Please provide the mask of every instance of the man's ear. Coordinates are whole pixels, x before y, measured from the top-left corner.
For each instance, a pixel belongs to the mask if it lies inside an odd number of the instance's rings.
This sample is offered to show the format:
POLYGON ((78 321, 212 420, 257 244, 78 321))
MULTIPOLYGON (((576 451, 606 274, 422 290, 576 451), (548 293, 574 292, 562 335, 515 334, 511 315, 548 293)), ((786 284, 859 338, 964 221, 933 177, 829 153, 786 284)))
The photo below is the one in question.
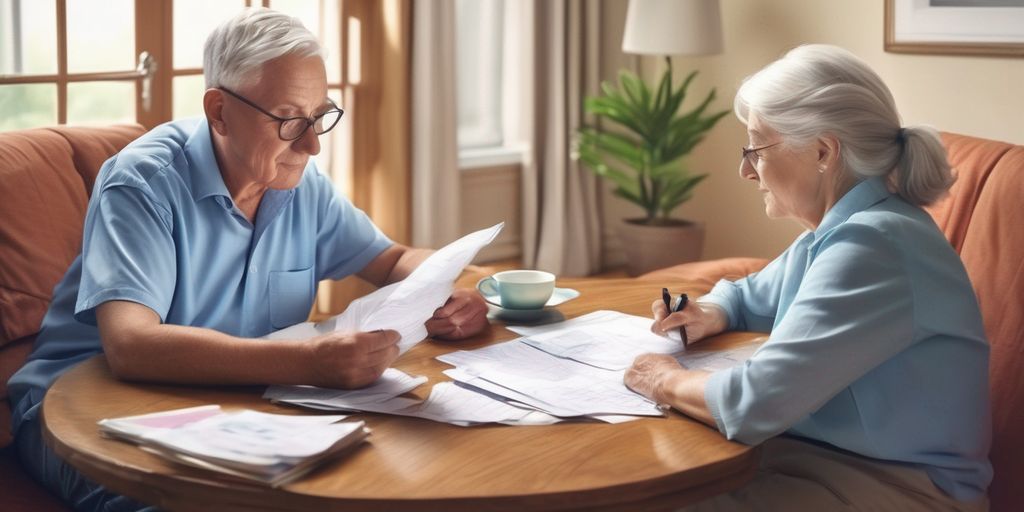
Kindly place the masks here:
POLYGON ((206 90, 203 97, 203 103, 204 111, 210 127, 223 137, 227 132, 227 124, 223 117, 224 93, 218 89, 212 88, 206 90))
POLYGON ((817 162, 819 169, 835 169, 840 160, 840 154, 841 144, 837 137, 831 134, 825 134, 819 138, 818 149, 817 162))

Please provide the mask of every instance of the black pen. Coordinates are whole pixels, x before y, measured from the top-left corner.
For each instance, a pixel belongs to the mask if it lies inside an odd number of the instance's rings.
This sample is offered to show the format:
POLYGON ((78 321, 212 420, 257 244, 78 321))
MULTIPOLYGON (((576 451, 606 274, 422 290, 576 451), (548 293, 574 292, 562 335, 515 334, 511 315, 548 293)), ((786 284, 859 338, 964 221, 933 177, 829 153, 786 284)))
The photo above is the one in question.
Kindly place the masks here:
MULTIPOLYGON (((688 301, 688 297, 685 293, 681 294, 674 309, 673 308, 671 302, 671 297, 668 291, 668 289, 663 287, 662 293, 662 297, 667 309, 668 309, 669 313, 681 311, 686 305, 688 301)), ((686 349, 688 342, 685 327, 681 326, 679 329, 680 336, 683 343, 683 349, 686 349)))
MULTIPOLYGON (((686 306, 688 302, 688 295, 685 293, 681 293, 673 312, 678 312, 683 310, 686 306)), ((688 344, 688 337, 684 325, 679 328, 680 335, 683 343, 684 351, 688 344)))

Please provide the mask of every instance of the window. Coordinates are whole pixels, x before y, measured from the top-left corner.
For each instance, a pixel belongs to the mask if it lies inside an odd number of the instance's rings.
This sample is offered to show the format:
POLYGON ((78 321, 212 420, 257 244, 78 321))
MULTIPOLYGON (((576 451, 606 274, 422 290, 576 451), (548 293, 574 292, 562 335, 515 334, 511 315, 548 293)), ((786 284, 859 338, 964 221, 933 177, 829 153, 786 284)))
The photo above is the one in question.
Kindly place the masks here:
MULTIPOLYGON (((0 113, 0 131, 61 124, 83 125, 139 122, 148 128, 173 119, 201 116, 205 86, 202 73, 202 49, 206 36, 221 22, 248 5, 264 5, 300 18, 328 49, 327 67, 330 97, 351 112, 353 106, 343 104, 345 85, 341 68, 341 12, 344 0, 77 0, 0 0, 0 113)), ((351 149, 349 124, 343 123, 321 139, 322 151, 315 159, 319 167, 332 175, 343 192, 347 192, 350 159, 336 158, 351 149)))

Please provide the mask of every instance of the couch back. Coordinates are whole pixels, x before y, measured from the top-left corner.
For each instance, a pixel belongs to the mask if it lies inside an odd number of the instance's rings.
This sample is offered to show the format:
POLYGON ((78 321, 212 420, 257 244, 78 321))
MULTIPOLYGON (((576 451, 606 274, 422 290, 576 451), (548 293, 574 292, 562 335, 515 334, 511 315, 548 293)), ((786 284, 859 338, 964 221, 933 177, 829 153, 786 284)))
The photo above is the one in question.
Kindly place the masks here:
POLYGON ((993 442, 990 455, 995 471, 995 478, 989 491, 994 512, 1018 510, 1024 505, 1024 369, 1024 146, 953 134, 943 134, 942 139, 958 178, 949 196, 928 210, 962 258, 977 294, 987 335, 991 345, 990 386, 993 417, 993 442))
POLYGON ((0 448, 10 443, 10 411, 7 399, 7 380, 24 362, 49 304, 54 288, 80 250, 83 222, 89 196, 97 173, 103 162, 145 131, 141 125, 125 125, 108 127, 55 127, 0 133, 0 269, 0 448))

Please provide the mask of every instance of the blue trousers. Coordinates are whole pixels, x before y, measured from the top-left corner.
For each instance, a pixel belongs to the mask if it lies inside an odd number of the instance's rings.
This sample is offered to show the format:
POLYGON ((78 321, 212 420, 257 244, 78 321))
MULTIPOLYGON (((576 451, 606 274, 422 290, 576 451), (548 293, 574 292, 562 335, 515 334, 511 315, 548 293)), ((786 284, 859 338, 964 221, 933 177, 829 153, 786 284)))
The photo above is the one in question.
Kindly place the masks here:
POLYGON ((159 510, 126 497, 115 494, 98 484, 88 479, 71 466, 58 457, 43 440, 39 422, 35 420, 28 420, 21 424, 15 442, 22 466, 35 479, 77 511, 116 512, 139 511, 153 512, 159 510))

